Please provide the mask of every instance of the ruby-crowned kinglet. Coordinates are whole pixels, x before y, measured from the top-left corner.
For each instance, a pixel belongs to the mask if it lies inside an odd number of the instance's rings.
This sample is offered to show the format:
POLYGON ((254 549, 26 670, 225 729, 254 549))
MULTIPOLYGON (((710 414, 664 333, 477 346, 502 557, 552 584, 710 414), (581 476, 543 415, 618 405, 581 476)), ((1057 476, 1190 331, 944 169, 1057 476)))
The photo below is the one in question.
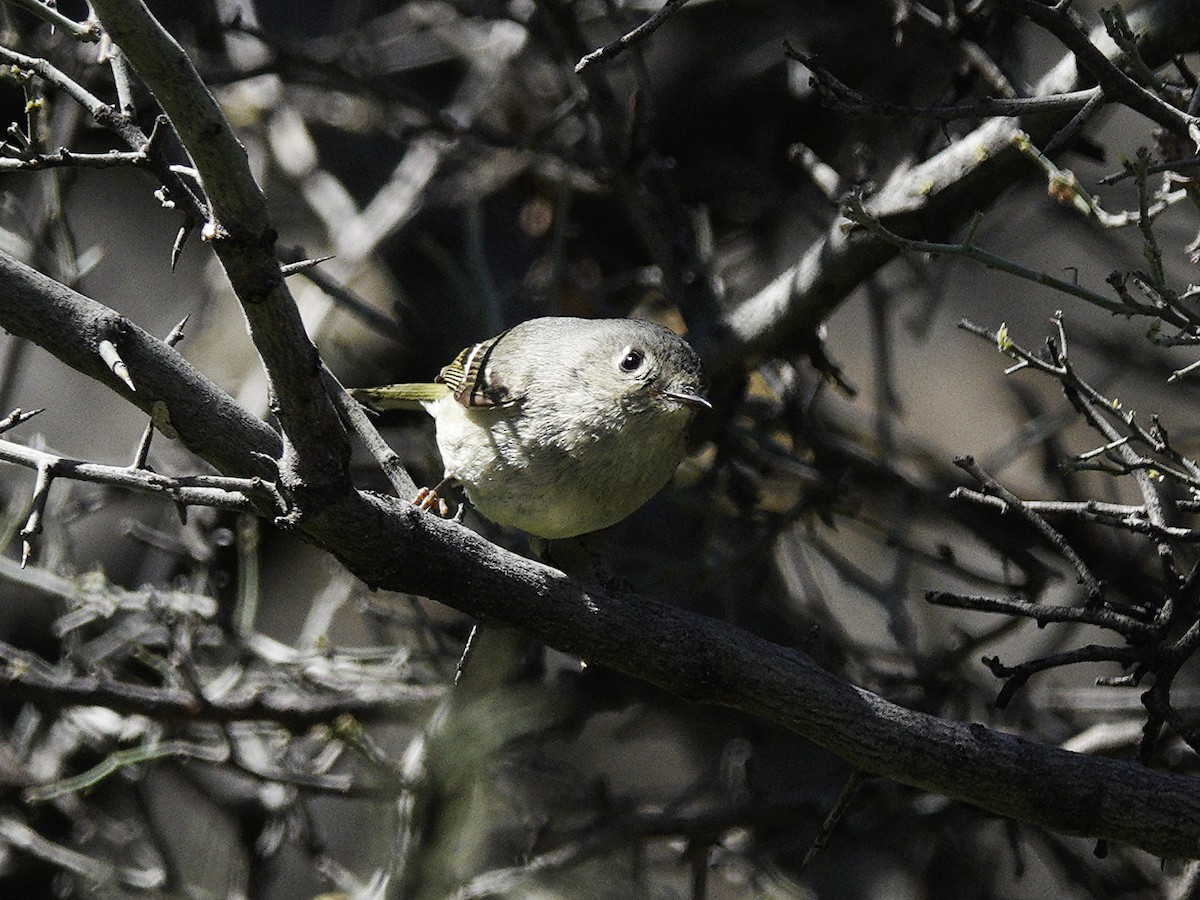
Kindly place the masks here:
POLYGON ((685 434, 695 408, 711 405, 701 394, 701 361, 686 341, 663 326, 640 320, 548 317, 530 320, 462 351, 433 382, 351 390, 353 397, 376 409, 423 407, 436 421, 436 438, 446 471, 443 483, 460 482, 469 501, 487 518, 549 540, 601 530, 631 514, 665 485, 685 453, 685 434))

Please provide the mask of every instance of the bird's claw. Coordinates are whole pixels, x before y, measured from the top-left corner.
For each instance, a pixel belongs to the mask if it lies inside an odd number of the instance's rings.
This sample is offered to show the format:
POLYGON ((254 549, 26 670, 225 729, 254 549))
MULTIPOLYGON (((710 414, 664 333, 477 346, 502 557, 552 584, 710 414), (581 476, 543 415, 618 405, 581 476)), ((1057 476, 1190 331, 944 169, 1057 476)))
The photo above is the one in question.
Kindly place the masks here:
POLYGON ((439 493, 437 487, 432 488, 422 487, 412 501, 419 509, 431 512, 442 518, 452 518, 449 504, 439 493))

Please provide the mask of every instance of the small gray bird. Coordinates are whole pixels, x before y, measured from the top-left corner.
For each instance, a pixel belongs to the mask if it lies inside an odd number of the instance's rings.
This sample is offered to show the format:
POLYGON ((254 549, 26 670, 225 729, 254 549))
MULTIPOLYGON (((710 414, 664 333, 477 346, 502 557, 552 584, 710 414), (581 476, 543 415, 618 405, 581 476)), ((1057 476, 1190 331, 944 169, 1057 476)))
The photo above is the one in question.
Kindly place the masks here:
POLYGON ((703 379, 699 357, 682 338, 661 325, 639 320, 548 317, 530 320, 462 351, 431 384, 405 384, 353 390, 353 397, 376 409, 423 407, 435 418, 437 443, 444 463, 444 480, 432 491, 417 498, 426 506, 444 485, 460 482, 470 502, 488 519, 551 540, 600 530, 630 515, 666 484, 685 453, 685 434, 696 408, 711 406, 701 393, 703 379))

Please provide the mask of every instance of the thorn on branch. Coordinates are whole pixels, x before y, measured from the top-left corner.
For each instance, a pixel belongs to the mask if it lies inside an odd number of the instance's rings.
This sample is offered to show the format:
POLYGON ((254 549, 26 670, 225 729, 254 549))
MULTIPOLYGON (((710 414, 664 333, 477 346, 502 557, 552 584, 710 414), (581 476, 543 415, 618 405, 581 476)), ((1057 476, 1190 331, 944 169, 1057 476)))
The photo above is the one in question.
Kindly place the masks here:
MULTIPOLYGON (((145 429, 135 452, 133 461, 130 465, 130 469, 145 469, 152 439, 155 428, 155 420, 152 416, 145 429)), ((190 318, 189 313, 169 332, 164 341, 167 346, 174 347, 184 338, 184 328, 190 318)), ((179 506, 179 513, 182 524, 186 524, 187 511, 185 506, 179 506)))
POLYGON ((31 509, 26 522, 20 533, 22 540, 22 549, 21 568, 24 569, 33 552, 32 541, 42 531, 44 512, 54 475, 55 459, 43 459, 37 466, 37 473, 31 503, 31 509))
POLYGON ((164 339, 164 343, 171 347, 175 347, 180 342, 184 336, 184 329, 190 319, 190 314, 186 314, 181 320, 168 334, 164 339))
POLYGON ((28 411, 24 411, 18 408, 12 411, 9 415, 0 420, 0 433, 4 433, 18 426, 45 411, 45 408, 40 408, 28 411))
POLYGON ((180 226, 172 246, 170 260, 170 267, 172 272, 175 271, 177 264, 188 238, 195 227, 195 222, 189 218, 180 226))
POLYGON ((98 349, 99 354, 111 372, 125 384, 133 392, 137 392, 130 375, 126 364, 121 357, 112 340, 104 339, 99 342, 98 349))
POLYGON ((333 254, 320 257, 307 259, 294 262, 287 263, 281 266, 281 274, 285 277, 300 273, 313 268, 336 257, 333 254))

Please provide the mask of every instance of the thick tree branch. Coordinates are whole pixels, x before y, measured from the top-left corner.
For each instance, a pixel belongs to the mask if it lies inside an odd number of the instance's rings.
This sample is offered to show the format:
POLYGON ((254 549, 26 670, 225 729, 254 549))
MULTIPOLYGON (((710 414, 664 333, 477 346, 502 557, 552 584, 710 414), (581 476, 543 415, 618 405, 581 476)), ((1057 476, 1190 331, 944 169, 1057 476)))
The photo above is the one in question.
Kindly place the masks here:
POLYGON ((276 237, 263 195, 253 177, 245 151, 223 113, 182 48, 138 0, 102 0, 92 5, 102 24, 158 100, 194 162, 210 204, 211 217, 203 233, 212 242, 245 313, 253 341, 263 361, 271 386, 273 406, 288 444, 299 451, 285 458, 283 476, 292 489, 341 490, 348 484, 349 442, 333 405, 322 387, 320 360, 284 280, 275 250, 276 237))
POLYGON ((1028 741, 976 724, 965 725, 900 707, 827 673, 802 652, 777 645, 729 625, 645 598, 596 590, 547 567, 495 547, 473 532, 403 505, 366 495, 351 498, 307 520, 305 535, 335 553, 353 571, 370 584, 408 590, 438 599, 483 620, 518 625, 553 646, 650 682, 686 699, 735 708, 789 728, 840 756, 860 770, 975 804, 998 814, 1068 832, 1129 843, 1161 856, 1200 856, 1200 784, 1195 779, 1152 771, 1140 765, 1076 754, 1028 741))
POLYGON ((186 446, 225 474, 273 480, 278 476, 270 462, 281 454, 279 436, 265 423, 249 415, 233 399, 193 367, 173 349, 111 309, 84 296, 0 252, 0 326, 15 335, 34 342, 80 372, 108 386, 151 416, 164 436, 181 439, 186 446), (125 362, 136 388, 132 393, 101 358, 100 342, 111 341, 125 362))
MULTIPOLYGON (((426 595, 484 621, 519 626, 554 647, 649 682, 682 697, 744 711, 791 729, 842 757, 858 769, 968 802, 1001 815, 1067 832, 1128 843, 1165 857, 1200 856, 1200 782, 1128 763, 1067 752, 975 725, 964 725, 903 708, 836 678, 798 650, 782 647, 726 624, 651 599, 594 589, 551 568, 499 548, 469 530, 387 497, 351 492, 307 508, 298 525, 299 535, 334 554, 368 585, 426 595)), ((58 324, 33 336, 74 367, 141 403, 141 391, 131 396, 100 362, 91 344, 73 337, 116 315, 44 278, 45 306, 58 324)), ((191 396, 188 412, 215 429, 210 408, 232 402, 200 377, 167 346, 146 335, 128 345, 137 352, 126 353, 135 382, 152 386, 161 397, 191 396)), ((231 447, 212 448, 203 427, 181 427, 180 436, 213 462, 243 472, 255 465, 252 448, 273 433, 239 412, 224 432, 248 458, 231 462, 231 447)), ((28 327, 28 308, 0 302, 0 328, 28 327)))

